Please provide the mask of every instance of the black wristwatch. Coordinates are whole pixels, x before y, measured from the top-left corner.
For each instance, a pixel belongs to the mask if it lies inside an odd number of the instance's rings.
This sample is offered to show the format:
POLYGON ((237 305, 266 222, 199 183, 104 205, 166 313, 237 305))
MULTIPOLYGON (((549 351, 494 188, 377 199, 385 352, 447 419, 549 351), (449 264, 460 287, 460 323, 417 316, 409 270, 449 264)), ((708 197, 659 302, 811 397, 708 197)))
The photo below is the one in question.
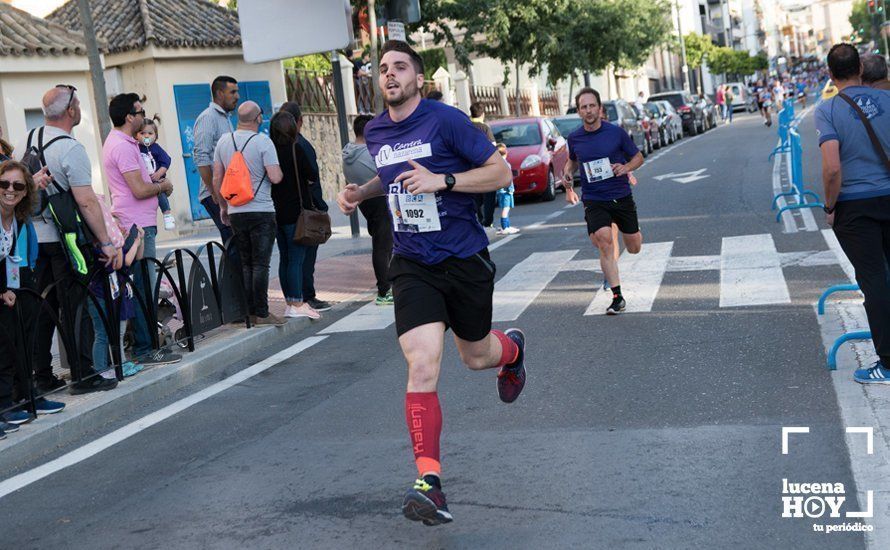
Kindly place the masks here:
POLYGON ((451 191, 456 184, 456 180, 453 174, 445 174, 445 178, 446 190, 451 191))
POLYGON ((823 209, 825 213, 830 215, 830 214, 834 213, 836 206, 831 207, 825 206, 823 206, 823 209))

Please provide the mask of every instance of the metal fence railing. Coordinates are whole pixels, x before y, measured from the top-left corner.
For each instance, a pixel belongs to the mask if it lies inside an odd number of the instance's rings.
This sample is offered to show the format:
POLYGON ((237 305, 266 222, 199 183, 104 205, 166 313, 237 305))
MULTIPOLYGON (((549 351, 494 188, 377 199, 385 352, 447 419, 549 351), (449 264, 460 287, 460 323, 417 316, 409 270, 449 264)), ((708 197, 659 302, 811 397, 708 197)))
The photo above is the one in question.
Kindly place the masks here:
POLYGON ((288 100, 298 102, 305 113, 336 113, 336 105, 333 84, 333 76, 322 72, 299 69, 285 69, 285 81, 288 100))
POLYGON ((560 114, 559 98, 557 93, 554 91, 544 91, 539 93, 539 103, 541 115, 546 116, 556 116, 560 114))
POLYGON ((500 97, 500 88, 495 86, 470 86, 470 99, 472 103, 480 103, 484 108, 485 114, 488 119, 502 118, 506 115, 502 111, 500 97))

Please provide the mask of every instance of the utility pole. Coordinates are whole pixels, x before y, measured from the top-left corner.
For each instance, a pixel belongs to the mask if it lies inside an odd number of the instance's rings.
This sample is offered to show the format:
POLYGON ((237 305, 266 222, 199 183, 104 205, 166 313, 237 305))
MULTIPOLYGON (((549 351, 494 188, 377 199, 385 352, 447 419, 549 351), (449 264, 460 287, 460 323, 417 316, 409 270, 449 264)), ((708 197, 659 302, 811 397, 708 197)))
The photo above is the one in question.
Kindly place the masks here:
POLYGON ((369 26, 371 31, 370 38, 372 80, 370 88, 373 92, 374 102, 374 113, 379 115, 383 110, 383 101, 382 92, 378 89, 379 85, 378 33, 375 0, 368 0, 368 6, 369 26))
MULTIPOLYGON (((344 85, 341 69, 339 52, 334 50, 330 52, 333 75, 335 99, 337 107, 337 114, 339 131, 341 144, 341 148, 345 146, 349 141, 348 124, 346 112, 344 85)), ((350 216, 350 222, 352 237, 357 239, 360 235, 360 228, 357 214, 354 210, 350 216)))
POLYGON ((108 113, 108 102, 102 65, 92 17, 88 0, 77 0, 89 63, 94 101, 95 115, 98 122, 102 141, 104 142, 111 129, 108 113))

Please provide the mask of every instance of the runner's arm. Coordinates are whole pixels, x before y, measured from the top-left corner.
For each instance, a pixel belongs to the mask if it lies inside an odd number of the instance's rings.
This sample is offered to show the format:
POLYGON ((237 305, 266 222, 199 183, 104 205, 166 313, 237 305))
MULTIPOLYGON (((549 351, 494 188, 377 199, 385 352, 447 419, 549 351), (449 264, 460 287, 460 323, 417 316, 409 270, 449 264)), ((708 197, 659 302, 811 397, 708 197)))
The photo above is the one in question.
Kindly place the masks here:
POLYGON ((622 176, 637 169, 643 165, 644 159, 642 153, 638 152, 635 156, 630 159, 631 160, 624 164, 617 163, 612 166, 613 174, 616 176, 622 176))
MULTIPOLYGON (((451 191, 472 194, 489 192, 508 187, 513 179, 510 167, 504 162, 497 150, 480 167, 461 173, 453 174, 456 182, 451 191)), ((407 161, 413 168, 396 177, 395 181, 402 183, 405 190, 413 194, 431 193, 446 190, 445 174, 434 174, 425 167, 412 160, 407 161)))
POLYGON ((824 204, 831 209, 835 206, 840 190, 842 182, 842 176, 840 159, 839 154, 839 141, 831 139, 823 142, 821 146, 822 158, 822 174, 824 193, 824 204))
POLYGON ((379 175, 361 186, 354 184, 349 184, 337 194, 337 202, 339 207, 344 214, 351 214, 360 203, 369 199, 384 195, 379 175))
POLYGON ((574 175, 575 171, 579 169, 579 164, 577 160, 568 159, 564 166, 563 174, 563 178, 564 182, 570 185, 573 183, 574 175))

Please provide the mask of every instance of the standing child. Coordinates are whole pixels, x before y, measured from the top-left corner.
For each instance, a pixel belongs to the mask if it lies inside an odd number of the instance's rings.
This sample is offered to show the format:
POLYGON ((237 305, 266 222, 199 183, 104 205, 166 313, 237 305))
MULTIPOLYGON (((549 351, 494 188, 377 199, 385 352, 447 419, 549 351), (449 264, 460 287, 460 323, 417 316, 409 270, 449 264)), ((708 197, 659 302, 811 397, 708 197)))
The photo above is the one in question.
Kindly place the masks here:
MULTIPOLYGON (((145 119, 144 125, 139 134, 139 145, 141 153, 153 183, 158 183, 164 179, 171 163, 171 159, 164 149, 157 142, 157 122, 152 119, 145 119)), ((162 192, 158 197, 158 203, 163 215, 165 229, 171 231, 175 229, 175 219, 172 213, 168 197, 162 192)))
MULTIPOLYGON (((514 205, 514 186, 512 180, 508 188, 502 188, 497 190, 497 201, 498 207, 502 209, 500 218, 501 224, 501 229, 497 231, 497 234, 504 235, 514 234, 519 232, 519 228, 511 227, 509 217, 510 210, 514 205)), ((505 163, 510 164, 507 160, 507 146, 503 143, 498 143, 497 148, 505 163)))

